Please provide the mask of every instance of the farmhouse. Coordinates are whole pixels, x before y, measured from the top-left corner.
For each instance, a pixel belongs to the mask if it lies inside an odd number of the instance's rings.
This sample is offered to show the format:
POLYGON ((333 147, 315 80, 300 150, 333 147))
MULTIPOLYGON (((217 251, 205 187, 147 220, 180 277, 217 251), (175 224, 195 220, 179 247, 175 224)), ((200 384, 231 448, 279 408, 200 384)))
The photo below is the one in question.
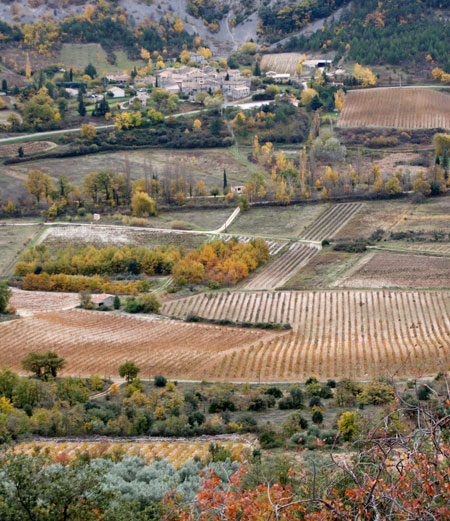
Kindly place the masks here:
POLYGON ((144 76, 146 77, 136 79, 136 83, 138 84, 142 83, 142 84, 154 86, 156 81, 156 78, 153 76, 144 76))
POLYGON ((277 73, 273 71, 269 71, 264 75, 267 77, 271 78, 276 82, 281 83, 281 82, 290 80, 291 76, 290 74, 286 73, 280 74, 282 73, 277 73))
POLYGON ((91 296, 91 302, 95 305, 99 307, 108 307, 113 305, 114 303, 114 296, 109 294, 95 294, 91 296))
POLYGON ((108 93, 111 93, 113 98, 120 98, 125 96, 125 91, 123 88, 117 87, 112 87, 107 90, 108 93))
POLYGON ((106 79, 111 82, 120 83, 125 83, 129 82, 130 78, 128 74, 122 73, 123 74, 117 73, 110 73, 106 75, 106 79))

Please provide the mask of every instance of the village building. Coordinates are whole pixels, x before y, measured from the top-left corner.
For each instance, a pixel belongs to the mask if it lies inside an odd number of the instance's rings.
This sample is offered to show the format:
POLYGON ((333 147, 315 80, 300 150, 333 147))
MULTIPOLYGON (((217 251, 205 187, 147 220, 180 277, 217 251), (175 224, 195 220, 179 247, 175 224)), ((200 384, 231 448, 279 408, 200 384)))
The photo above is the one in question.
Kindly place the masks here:
POLYGON ((138 84, 143 84, 151 86, 154 86, 156 82, 156 80, 155 76, 146 76, 142 78, 136 78, 135 83, 138 84))
POLYGON ((190 53, 190 61, 195 64, 203 66, 208 64, 208 63, 204 56, 201 55, 196 53, 192 53, 191 55, 190 53))
POLYGON ((118 98, 125 97, 125 91, 123 88, 117 87, 112 87, 107 90, 108 93, 112 94, 113 99, 114 98, 118 98))
POLYGON ((218 71, 212 67, 207 66, 200 69, 192 67, 185 66, 178 68, 169 68, 157 73, 157 83, 160 88, 173 93, 182 93, 193 98, 198 92, 205 92, 212 93, 221 89, 225 97, 233 99, 238 99, 246 97, 250 94, 250 87, 251 81, 249 78, 242 76, 239 70, 223 71, 218 71))
POLYGON ((127 83, 130 81, 130 77, 128 74, 124 73, 110 73, 105 76, 106 78, 109 82, 120 83, 127 83))
POLYGON ((114 295, 106 294, 93 294, 90 299, 92 303, 93 304, 99 307, 108 307, 113 306, 114 302, 114 295))

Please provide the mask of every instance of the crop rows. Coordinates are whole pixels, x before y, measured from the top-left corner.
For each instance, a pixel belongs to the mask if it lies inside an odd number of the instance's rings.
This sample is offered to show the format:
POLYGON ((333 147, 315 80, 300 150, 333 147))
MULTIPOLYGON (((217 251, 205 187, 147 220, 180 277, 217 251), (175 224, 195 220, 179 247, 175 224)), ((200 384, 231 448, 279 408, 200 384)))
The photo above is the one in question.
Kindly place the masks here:
POLYGON ((405 129, 439 128, 450 129, 450 98, 448 94, 431 89, 415 88, 390 88, 360 91, 352 91, 348 93, 338 122, 338 127, 391 127, 405 129))
MULTIPOLYGON (((269 251, 270 255, 275 255, 279 253, 286 245, 286 241, 278 241, 270 240, 266 239, 265 241, 269 247, 269 251)), ((243 236, 236 236, 241 243, 245 244, 251 241, 255 237, 243 236)), ((224 241, 228 241, 235 236, 228 234, 222 235, 221 234, 221 239, 224 241)))
POLYGON ((300 53, 282 53, 280 54, 269 54, 263 55, 261 62, 261 68, 276 72, 282 74, 289 74, 294 75, 296 72, 296 68, 299 61, 301 60, 302 56, 300 53))
POLYGON ((75 308, 79 303, 80 299, 78 294, 70 293, 49 292, 37 291, 25 291, 14 288, 9 303, 16 311, 20 316, 29 316, 47 311, 51 311, 75 308))
POLYGON ((429 374, 447 368, 450 361, 450 291, 381 291, 339 291, 254 293, 250 292, 218 293, 208 299, 201 295, 165 304, 164 312, 180 316, 195 313, 205 317, 247 321, 290 323, 293 329, 289 333, 279 334, 268 340, 255 343, 243 349, 235 349, 218 354, 219 359, 204 369, 206 377, 219 380, 280 381, 302 379, 312 374, 325 378, 343 377, 364 378, 389 374, 399 369, 402 375, 429 374))
MULTIPOLYGON (((167 460, 177 468, 187 461, 192 461, 195 457, 203 461, 208 453, 209 442, 162 441, 146 442, 110 442, 106 441, 94 442, 62 442, 40 441, 38 442, 23 442, 15 447, 15 451, 30 454, 37 450, 48 450, 50 456, 61 462, 71 460, 78 454, 88 453, 92 458, 100 458, 117 454, 140 457, 149 464, 157 458, 167 460)), ((231 441, 229 442, 220 442, 219 445, 231 451, 236 458, 241 458, 245 444, 231 441)))
POLYGON ((0 357, 2 364, 17 370, 21 370, 20 361, 31 351, 45 351, 50 349, 55 351, 66 360, 65 374, 80 375, 84 376, 96 373, 106 377, 117 375, 118 367, 127 359, 134 360, 141 369, 142 378, 162 374, 173 377, 201 375, 200 366, 209 361, 221 351, 253 343, 267 337, 267 333, 255 330, 243 330, 203 324, 187 324, 164 320, 151 320, 145 318, 75 309, 75 310, 46 313, 32 317, 8 322, 0 325, 0 357))
POLYGON ((337 204, 328 209, 316 220, 303 236, 301 239, 320 242, 325 239, 332 239, 350 220, 363 207, 363 203, 340 203, 342 204, 337 204))
POLYGON ((315 255, 318 253, 318 248, 300 243, 295 243, 290 246, 288 250, 265 268, 247 283, 246 289, 274 289, 283 285, 302 267, 315 255))

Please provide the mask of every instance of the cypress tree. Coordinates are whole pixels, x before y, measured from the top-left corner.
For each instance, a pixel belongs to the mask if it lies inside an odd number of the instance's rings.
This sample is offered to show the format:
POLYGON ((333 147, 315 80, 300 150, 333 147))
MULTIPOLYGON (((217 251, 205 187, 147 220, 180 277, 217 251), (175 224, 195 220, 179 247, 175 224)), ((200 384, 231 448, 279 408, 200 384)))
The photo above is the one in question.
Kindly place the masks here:
POLYGON ((224 168, 223 179, 223 188, 225 189, 228 185, 227 180, 227 176, 226 171, 224 168))

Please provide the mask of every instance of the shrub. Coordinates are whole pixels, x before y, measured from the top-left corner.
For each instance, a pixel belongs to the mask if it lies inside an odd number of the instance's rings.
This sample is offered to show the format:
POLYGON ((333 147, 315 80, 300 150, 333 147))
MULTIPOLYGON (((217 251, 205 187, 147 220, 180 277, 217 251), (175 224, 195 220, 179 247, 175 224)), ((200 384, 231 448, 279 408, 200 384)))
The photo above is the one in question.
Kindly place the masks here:
POLYGON ((278 436, 271 432, 264 432, 259 435, 258 440, 262 448, 266 449, 275 448, 282 446, 283 442, 283 441, 280 436, 278 436))
POLYGON ((277 399, 281 398, 283 395, 282 391, 277 387, 269 387, 265 392, 265 394, 270 395, 277 399))
POLYGON ((290 437, 295 433, 305 429, 308 427, 308 421, 303 418, 297 411, 288 417, 282 424, 282 431, 284 435, 290 437))
POLYGON ((253 415, 247 413, 242 415, 237 419, 237 423, 239 423, 246 430, 254 430, 257 426, 257 422, 253 415))
POLYGON ((149 293, 141 295, 138 299, 140 305, 143 313, 158 313, 160 309, 161 305, 157 298, 154 294, 149 293))
POLYGON ((303 405, 304 396, 300 386, 296 385, 294 385, 289 387, 289 392, 291 400, 292 403, 295 408, 301 408, 303 405))
POLYGON ((313 396, 310 401, 309 404, 309 406, 310 408, 315 407, 321 407, 322 405, 322 403, 319 397, 317 396, 313 396))
POLYGON ((287 410, 295 408, 291 399, 289 398, 283 398, 278 402, 278 406, 280 410, 287 410))
POLYGON ((417 394, 418 399, 422 401, 427 401, 429 398, 429 396, 431 393, 432 392, 429 386, 425 385, 421 385, 418 389, 417 394))
POLYGON ((199 426, 205 423, 206 418, 205 417, 202 413, 198 411, 193 411, 188 417, 189 424, 194 427, 199 426))
POLYGON ((323 413, 319 410, 315 410, 313 414, 312 415, 312 419, 313 423, 318 424, 322 424, 323 420, 323 413))
POLYGON ((167 383, 167 379, 163 376, 159 375, 156 375, 154 378, 154 385, 157 387, 165 387, 167 383))
POLYGON ((394 391, 391 385, 380 382, 371 382, 363 386, 362 390, 357 397, 359 402, 363 404, 381 405, 382 404, 391 402, 394 398, 394 391))
POLYGON ((248 407, 249 412, 250 411, 263 411, 267 409, 267 403, 264 399, 260 397, 255 397, 250 403, 248 407))
POLYGON ((331 388, 327 385, 323 386, 322 385, 319 396, 324 399, 328 399, 333 397, 333 393, 331 388))

